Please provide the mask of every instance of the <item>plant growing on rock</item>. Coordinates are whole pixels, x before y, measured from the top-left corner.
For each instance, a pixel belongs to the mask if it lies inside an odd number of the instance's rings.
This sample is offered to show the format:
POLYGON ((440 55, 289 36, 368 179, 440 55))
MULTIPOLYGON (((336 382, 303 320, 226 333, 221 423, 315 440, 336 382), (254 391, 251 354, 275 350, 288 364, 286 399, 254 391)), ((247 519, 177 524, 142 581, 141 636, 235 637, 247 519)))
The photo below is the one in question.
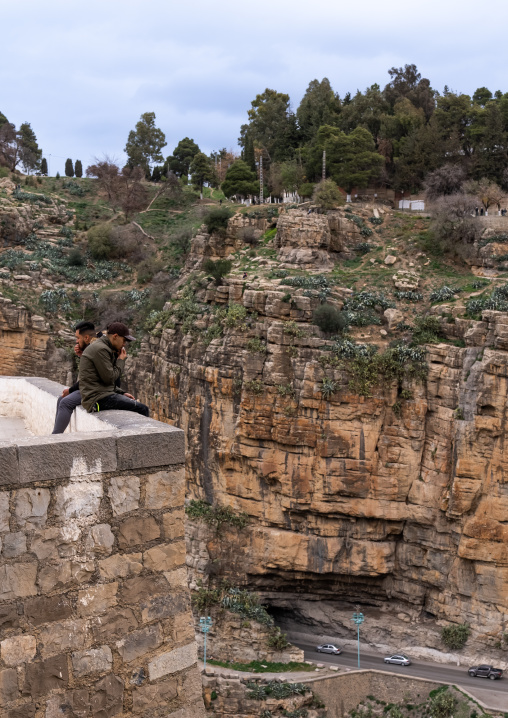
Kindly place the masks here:
POLYGON ((284 324, 283 331, 286 334, 295 338, 301 338, 305 336, 305 332, 297 326, 296 321, 289 321, 284 324))
POLYGON ((217 286, 221 285, 223 277, 227 275, 231 270, 233 261, 225 259, 220 259, 216 261, 207 258, 203 266, 204 271, 214 279, 217 286))
POLYGON ((313 192, 312 203, 324 210, 332 210, 344 205, 345 201, 343 196, 337 184, 332 179, 326 179, 317 184, 313 192))
POLYGON ((324 332, 328 334, 333 334, 342 333, 348 325, 347 315, 336 307, 330 304, 325 303, 317 307, 313 314, 313 323, 319 327, 324 332))
POLYGON ((229 506, 211 505, 202 500, 191 500, 184 510, 189 518, 199 520, 203 520, 206 524, 215 529, 216 534, 220 534, 223 527, 229 526, 242 529, 248 524, 248 516, 245 512, 237 513, 229 506))
POLYGON ((227 228, 229 219, 230 219, 233 213, 228 207, 220 207, 209 211, 205 216, 203 221, 209 234, 224 232, 227 228))
POLYGON ((245 388, 247 392, 257 395, 263 394, 265 389, 263 382, 259 380, 252 380, 244 384, 245 388))
POLYGON ((471 631, 469 624, 465 623, 463 624, 454 624, 444 627, 441 632, 441 638, 446 647, 450 650, 459 650, 465 646, 471 631))
POLYGON ((337 382, 327 377, 325 377, 322 382, 321 389, 321 394, 325 399, 329 399, 336 391, 338 386, 337 382))

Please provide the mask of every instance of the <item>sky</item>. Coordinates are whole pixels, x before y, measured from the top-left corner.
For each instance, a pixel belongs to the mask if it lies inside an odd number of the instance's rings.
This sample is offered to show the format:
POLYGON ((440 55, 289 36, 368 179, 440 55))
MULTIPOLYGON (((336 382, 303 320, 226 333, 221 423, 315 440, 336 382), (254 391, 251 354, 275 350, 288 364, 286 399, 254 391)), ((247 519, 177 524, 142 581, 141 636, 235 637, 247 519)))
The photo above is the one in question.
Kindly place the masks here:
POLYGON ((222 148, 236 148, 240 127, 246 120, 251 101, 267 87, 289 94, 295 110, 311 80, 328 77, 334 90, 341 95, 378 83, 382 87, 389 81, 388 68, 412 62, 439 92, 447 84, 451 90, 471 94, 480 85, 508 92, 507 63, 508 3, 504 0, 489 0, 487 14, 476 0, 427 0, 423 3, 384 3, 372 0, 259 0, 243 4, 240 0, 85 0, 25 0, 21 3, 0 0, 2 35, 2 60, 0 64, 0 110, 15 125, 29 121, 50 164, 50 174, 63 173, 65 158, 81 159, 84 167, 105 153, 123 163, 126 137, 144 112, 156 112, 156 124, 164 131, 168 144, 163 155, 171 154, 178 141, 188 135, 207 153, 222 148))

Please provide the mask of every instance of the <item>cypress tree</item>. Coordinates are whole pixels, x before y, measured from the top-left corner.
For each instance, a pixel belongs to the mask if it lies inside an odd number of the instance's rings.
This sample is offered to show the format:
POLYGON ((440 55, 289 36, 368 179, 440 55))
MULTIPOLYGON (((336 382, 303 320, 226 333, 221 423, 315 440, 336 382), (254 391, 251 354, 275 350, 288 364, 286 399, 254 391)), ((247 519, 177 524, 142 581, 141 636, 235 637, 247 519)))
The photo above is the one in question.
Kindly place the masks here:
POLYGON ((42 175, 48 175, 48 166, 46 158, 42 158, 41 163, 40 171, 42 175))
POLYGON ((244 151, 244 162, 248 165, 249 169, 256 171, 256 164, 255 159, 254 146, 252 138, 248 132, 246 139, 244 151))
POLYGON ((74 177, 74 169, 72 159, 68 158, 65 163, 65 175, 68 177, 74 177))
POLYGON ((77 178, 81 178, 83 174, 83 170, 81 160, 77 159, 79 160, 76 160, 74 169, 75 175, 77 178))

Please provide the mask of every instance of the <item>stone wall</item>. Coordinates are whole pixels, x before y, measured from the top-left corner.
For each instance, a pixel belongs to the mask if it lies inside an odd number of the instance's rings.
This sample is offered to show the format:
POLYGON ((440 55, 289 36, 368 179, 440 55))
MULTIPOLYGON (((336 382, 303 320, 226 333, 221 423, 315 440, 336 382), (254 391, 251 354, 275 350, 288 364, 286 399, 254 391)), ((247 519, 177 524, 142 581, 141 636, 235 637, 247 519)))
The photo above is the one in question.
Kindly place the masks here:
MULTIPOLYGON (((184 523, 184 432, 143 417, 122 412, 103 412, 93 431, 23 438, 14 445, 0 443, 0 715, 4 718, 107 718, 111 716, 138 716, 188 718, 204 715, 185 566, 184 523)), ((29 384, 24 394, 33 398, 32 419, 46 400, 50 408, 63 387, 47 380, 0 379, 0 394, 17 382, 29 384)))

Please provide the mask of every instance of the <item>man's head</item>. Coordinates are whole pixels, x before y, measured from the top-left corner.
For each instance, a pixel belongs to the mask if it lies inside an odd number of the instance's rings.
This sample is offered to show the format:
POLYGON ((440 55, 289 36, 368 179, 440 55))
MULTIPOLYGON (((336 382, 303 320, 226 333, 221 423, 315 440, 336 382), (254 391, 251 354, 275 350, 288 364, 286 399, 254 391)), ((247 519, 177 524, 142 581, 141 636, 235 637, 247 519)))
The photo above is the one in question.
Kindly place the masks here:
POLYGON ((127 326, 120 322, 113 322, 108 326, 107 331, 108 338, 113 347, 114 347, 119 353, 126 343, 136 339, 131 335, 127 326))
POLYGON ((96 335, 95 327, 93 323, 88 321, 83 321, 75 326, 75 334, 77 341, 75 351, 79 357, 86 347, 96 335))

